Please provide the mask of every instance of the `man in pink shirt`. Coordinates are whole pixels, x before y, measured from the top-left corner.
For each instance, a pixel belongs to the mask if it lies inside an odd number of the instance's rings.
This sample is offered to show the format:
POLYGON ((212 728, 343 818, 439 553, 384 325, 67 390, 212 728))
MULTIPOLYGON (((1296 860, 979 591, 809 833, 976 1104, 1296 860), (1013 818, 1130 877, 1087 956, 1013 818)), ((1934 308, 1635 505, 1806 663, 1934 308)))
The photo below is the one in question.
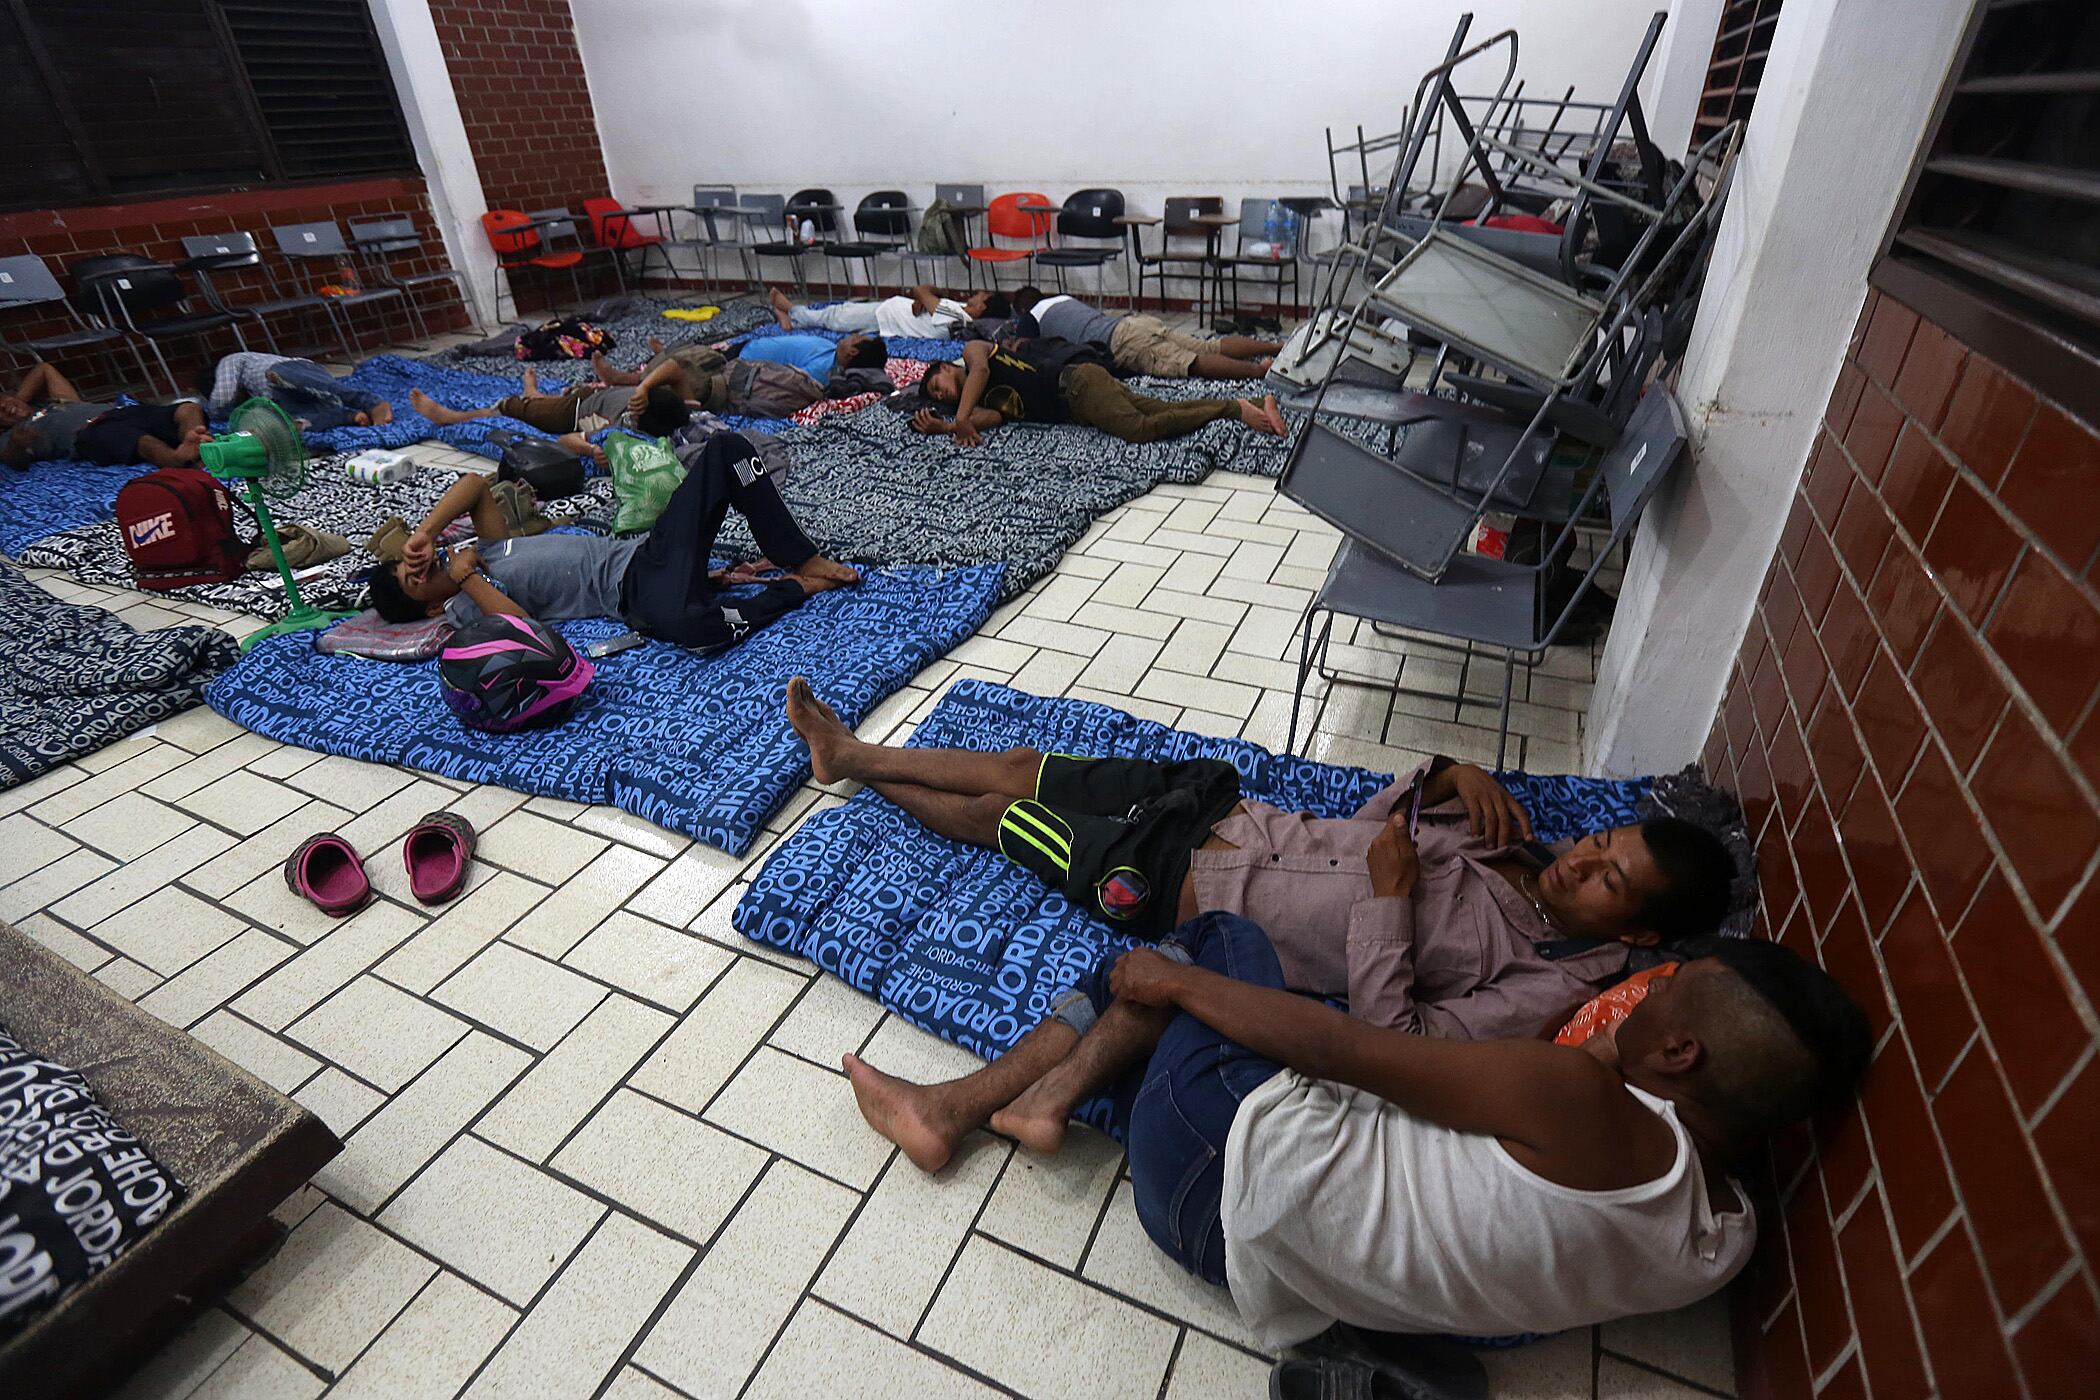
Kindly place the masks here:
POLYGON ((1374 1024, 1451 1038, 1490 1039, 1538 1035, 1627 971, 1628 947, 1711 932, 1727 911, 1734 862, 1716 837, 1687 822, 1665 817, 1549 845, 1535 842, 1523 807, 1483 769, 1437 758, 1400 777, 1347 819, 1317 818, 1241 797, 1236 769, 1216 759, 1175 762, 1080 758, 1019 748, 1002 753, 883 747, 862 742, 797 678, 788 686, 787 717, 810 747, 817 781, 862 780, 944 837, 1001 851, 1098 917, 1152 941, 1203 911, 1244 915, 1268 932, 1290 990, 1346 999, 1353 1015, 1374 1024))

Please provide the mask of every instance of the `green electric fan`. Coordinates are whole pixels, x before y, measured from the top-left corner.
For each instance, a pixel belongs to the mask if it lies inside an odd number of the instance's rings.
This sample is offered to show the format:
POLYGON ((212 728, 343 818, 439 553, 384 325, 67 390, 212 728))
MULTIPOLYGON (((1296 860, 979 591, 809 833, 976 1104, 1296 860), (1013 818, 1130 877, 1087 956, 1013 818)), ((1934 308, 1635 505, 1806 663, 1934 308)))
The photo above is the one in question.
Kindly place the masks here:
POLYGON ((202 467, 232 487, 240 484, 285 586, 289 610, 285 617, 254 632, 240 642, 244 651, 269 636, 326 627, 355 614, 314 609, 303 601, 270 515, 266 498, 287 499, 304 487, 307 452, 296 424, 278 404, 265 397, 253 397, 234 407, 229 416, 229 431, 198 447, 202 467))

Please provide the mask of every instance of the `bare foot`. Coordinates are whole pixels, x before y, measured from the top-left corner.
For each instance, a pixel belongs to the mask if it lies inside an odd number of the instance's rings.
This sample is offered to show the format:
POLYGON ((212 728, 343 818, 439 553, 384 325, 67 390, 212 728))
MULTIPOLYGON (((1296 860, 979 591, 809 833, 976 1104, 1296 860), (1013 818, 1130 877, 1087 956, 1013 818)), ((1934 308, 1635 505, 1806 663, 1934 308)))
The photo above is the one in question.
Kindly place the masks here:
POLYGON ((652 335, 649 339, 648 343, 652 354, 661 354, 664 350, 664 346, 659 337, 652 335))
POLYGON ((1241 415, 1244 423, 1255 431, 1274 436, 1284 436, 1287 430, 1274 395, 1267 395, 1262 401, 1246 400, 1241 401, 1241 415))
POLYGON ((617 373, 617 369, 602 352, 594 352, 591 357, 591 364, 594 373, 601 382, 611 383, 613 374, 617 373))
POLYGON ((438 403, 419 388, 411 388, 410 401, 413 408, 434 425, 442 426, 451 425, 468 416, 438 403))
POLYGON ((540 392, 536 370, 528 366, 521 374, 523 396, 530 397, 538 396, 540 392))
POLYGON ((388 425, 392 422, 393 414, 390 403, 386 401, 380 401, 369 411, 370 423, 376 426, 388 425))
POLYGON ((199 424, 186 430, 179 446, 186 449, 193 449, 197 446, 212 440, 212 435, 207 427, 199 424))
POLYGON ((791 314, 792 304, 784 293, 779 288, 768 288, 770 302, 779 325, 784 331, 792 328, 791 314))
POLYGON ((1060 1150, 1069 1119, 1069 1106, 1052 1100, 1052 1096, 1044 1092, 1044 1081, 1038 1081, 1007 1107, 993 1114, 989 1124, 993 1131, 1014 1139, 1024 1148, 1039 1155, 1054 1155, 1060 1150))
POLYGON ((841 1059, 863 1117, 881 1136, 899 1146, 914 1165, 929 1173, 938 1171, 950 1159, 962 1134, 940 1121, 932 1106, 928 1089, 879 1072, 849 1053, 841 1059))
POLYGON ((833 708, 816 697, 804 677, 791 678, 786 691, 786 714, 791 726, 811 749, 813 777, 818 784, 832 783, 848 776, 841 768, 842 755, 857 741, 833 708))
POLYGON ((791 572, 807 581, 820 583, 827 587, 848 587, 856 585, 861 581, 861 576, 855 568, 828 559, 819 555, 805 560, 791 572))

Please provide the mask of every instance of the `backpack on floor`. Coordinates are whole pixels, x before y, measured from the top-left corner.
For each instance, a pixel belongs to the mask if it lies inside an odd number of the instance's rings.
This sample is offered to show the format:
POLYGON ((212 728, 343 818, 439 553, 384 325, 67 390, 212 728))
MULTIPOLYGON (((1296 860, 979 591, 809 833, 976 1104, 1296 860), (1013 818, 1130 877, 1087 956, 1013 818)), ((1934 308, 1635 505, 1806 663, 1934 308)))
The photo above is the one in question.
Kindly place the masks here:
POLYGON ((510 430, 499 429, 490 432, 489 438, 501 451, 497 476, 499 481, 518 480, 530 485, 541 500, 561 499, 585 490, 587 473, 582 458, 550 439, 524 436, 510 430))
POLYGON ((544 361, 588 359, 592 354, 614 349, 618 342, 610 331, 575 317, 562 317, 545 322, 539 326, 519 333, 514 346, 514 357, 521 361, 544 361))
POLYGON ((137 588, 161 592, 190 585, 224 583, 245 573, 250 546, 236 532, 230 496, 222 483, 200 468, 187 466, 152 470, 124 485, 116 496, 115 511, 120 540, 133 565, 137 588))

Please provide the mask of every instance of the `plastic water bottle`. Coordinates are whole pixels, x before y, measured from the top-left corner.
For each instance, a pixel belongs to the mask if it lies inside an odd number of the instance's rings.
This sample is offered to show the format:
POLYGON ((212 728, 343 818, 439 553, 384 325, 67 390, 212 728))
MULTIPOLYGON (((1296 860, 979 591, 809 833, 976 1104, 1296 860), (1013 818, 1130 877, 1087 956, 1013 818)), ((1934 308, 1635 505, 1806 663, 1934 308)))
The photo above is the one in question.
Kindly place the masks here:
POLYGON ((1300 215, 1288 206, 1281 206, 1281 238, 1277 245, 1276 255, 1280 260, 1294 256, 1296 251, 1300 215))
POLYGON ((1263 229, 1263 242, 1265 255, 1272 257, 1280 256, 1278 251, 1281 235, 1282 222, 1280 215, 1281 207, 1279 201, 1271 200, 1268 204, 1263 229))
POLYGON ((812 219, 804 218, 800 227, 801 241, 806 245, 814 245, 817 240, 816 229, 812 219))

